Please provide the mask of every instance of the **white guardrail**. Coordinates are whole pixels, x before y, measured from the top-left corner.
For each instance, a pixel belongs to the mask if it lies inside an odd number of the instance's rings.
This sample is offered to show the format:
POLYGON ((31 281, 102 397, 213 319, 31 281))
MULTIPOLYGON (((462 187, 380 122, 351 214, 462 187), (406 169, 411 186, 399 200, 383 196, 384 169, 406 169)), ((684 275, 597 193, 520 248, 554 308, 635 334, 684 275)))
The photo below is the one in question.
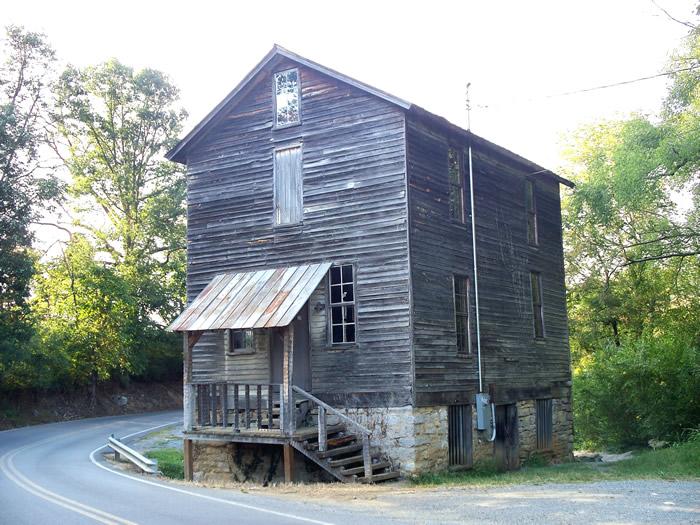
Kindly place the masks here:
POLYGON ((143 471, 150 474, 157 474, 159 473, 156 461, 149 459, 126 445, 112 435, 108 439, 107 446, 115 452, 115 459, 118 460, 122 456, 129 460, 143 471))

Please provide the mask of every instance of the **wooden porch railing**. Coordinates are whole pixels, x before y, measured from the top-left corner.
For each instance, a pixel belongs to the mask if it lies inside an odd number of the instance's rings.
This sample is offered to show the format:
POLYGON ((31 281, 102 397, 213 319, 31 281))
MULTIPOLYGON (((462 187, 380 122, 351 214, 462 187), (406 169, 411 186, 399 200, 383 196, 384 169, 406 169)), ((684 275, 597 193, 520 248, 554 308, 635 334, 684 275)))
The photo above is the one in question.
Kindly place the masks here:
POLYGON ((360 434, 362 439, 362 449, 364 472, 366 479, 371 479, 372 475, 372 463, 370 447, 370 441, 371 431, 365 427, 311 394, 296 386, 292 386, 292 391, 300 396, 318 406, 318 448, 319 452, 325 452, 327 448, 327 426, 326 417, 328 412, 339 418, 346 426, 354 430, 360 434))
POLYGON ((231 428, 235 431, 266 428, 270 430, 284 428, 284 422, 287 411, 282 398, 282 384, 244 384, 228 382, 217 382, 215 383, 193 383, 195 401, 194 405, 197 409, 196 423, 198 427, 216 427, 231 428), (275 419, 275 410, 279 406, 278 419, 275 419))

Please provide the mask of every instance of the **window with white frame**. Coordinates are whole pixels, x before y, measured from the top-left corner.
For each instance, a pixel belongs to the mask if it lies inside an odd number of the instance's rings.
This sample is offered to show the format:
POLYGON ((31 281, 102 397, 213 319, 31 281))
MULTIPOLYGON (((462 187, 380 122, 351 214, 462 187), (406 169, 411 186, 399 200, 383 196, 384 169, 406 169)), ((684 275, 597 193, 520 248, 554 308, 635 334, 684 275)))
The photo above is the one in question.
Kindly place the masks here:
POLYGON ((331 343, 335 345, 340 344, 354 343, 356 339, 356 321, 354 268, 351 264, 331 266, 329 275, 330 331, 331 343))
POLYGON ((274 73, 273 90, 275 127, 283 127, 299 123, 300 121, 300 105, 299 72, 297 68, 274 73))

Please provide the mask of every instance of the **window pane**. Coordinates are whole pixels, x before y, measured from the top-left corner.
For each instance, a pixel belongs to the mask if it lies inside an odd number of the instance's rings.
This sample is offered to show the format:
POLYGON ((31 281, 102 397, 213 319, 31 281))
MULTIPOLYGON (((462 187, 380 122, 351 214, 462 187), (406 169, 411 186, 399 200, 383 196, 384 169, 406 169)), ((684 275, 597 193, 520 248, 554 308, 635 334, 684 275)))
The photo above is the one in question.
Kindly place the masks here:
POLYGON ((342 267, 342 281, 345 283, 353 282, 353 269, 352 265, 345 265, 343 266, 342 267))
POLYGON ((355 326, 356 325, 352 324, 350 325, 346 325, 345 328, 345 342, 354 342, 355 340, 355 326))
POLYGON ((345 312, 344 319, 343 319, 345 323, 353 323, 354 321, 354 307, 350 306, 346 306, 348 307, 344 307, 345 312))
POLYGON ((275 94, 276 116, 276 125, 280 126, 299 122, 299 93, 298 70, 290 70, 275 74, 275 94))
POLYGON ((343 302, 350 302, 354 301, 354 296, 353 287, 352 283, 347 285, 343 285, 343 302))
POLYGON ((331 320, 332 324, 341 324, 343 319, 342 311, 342 307, 332 307, 331 310, 332 319, 331 320))
POLYGON ((341 271, 340 267, 335 266, 330 268, 330 274, 331 284, 340 284, 341 280, 341 271))
POLYGON ((529 244, 537 244, 536 216, 534 213, 528 213, 528 222, 527 226, 528 232, 528 240, 529 244))
POLYGON ((335 343, 342 343, 343 341, 343 327, 342 325, 332 326, 332 342, 335 343))
POLYGON ((534 184, 530 181, 526 181, 526 206, 528 212, 534 211, 534 184))
POLYGON ((342 302, 342 297, 341 286, 339 285, 332 285, 331 288, 331 302, 332 304, 336 304, 342 302))

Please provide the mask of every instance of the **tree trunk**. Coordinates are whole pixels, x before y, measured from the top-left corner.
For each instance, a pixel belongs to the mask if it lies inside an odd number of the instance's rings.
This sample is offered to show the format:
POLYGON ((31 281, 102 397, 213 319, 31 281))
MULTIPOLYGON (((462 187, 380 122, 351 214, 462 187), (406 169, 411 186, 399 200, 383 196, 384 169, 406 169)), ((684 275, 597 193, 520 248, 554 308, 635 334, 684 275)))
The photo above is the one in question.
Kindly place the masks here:
POLYGON ((97 383, 98 379, 97 372, 93 370, 91 375, 90 392, 90 412, 94 415, 96 411, 97 397, 97 383))

